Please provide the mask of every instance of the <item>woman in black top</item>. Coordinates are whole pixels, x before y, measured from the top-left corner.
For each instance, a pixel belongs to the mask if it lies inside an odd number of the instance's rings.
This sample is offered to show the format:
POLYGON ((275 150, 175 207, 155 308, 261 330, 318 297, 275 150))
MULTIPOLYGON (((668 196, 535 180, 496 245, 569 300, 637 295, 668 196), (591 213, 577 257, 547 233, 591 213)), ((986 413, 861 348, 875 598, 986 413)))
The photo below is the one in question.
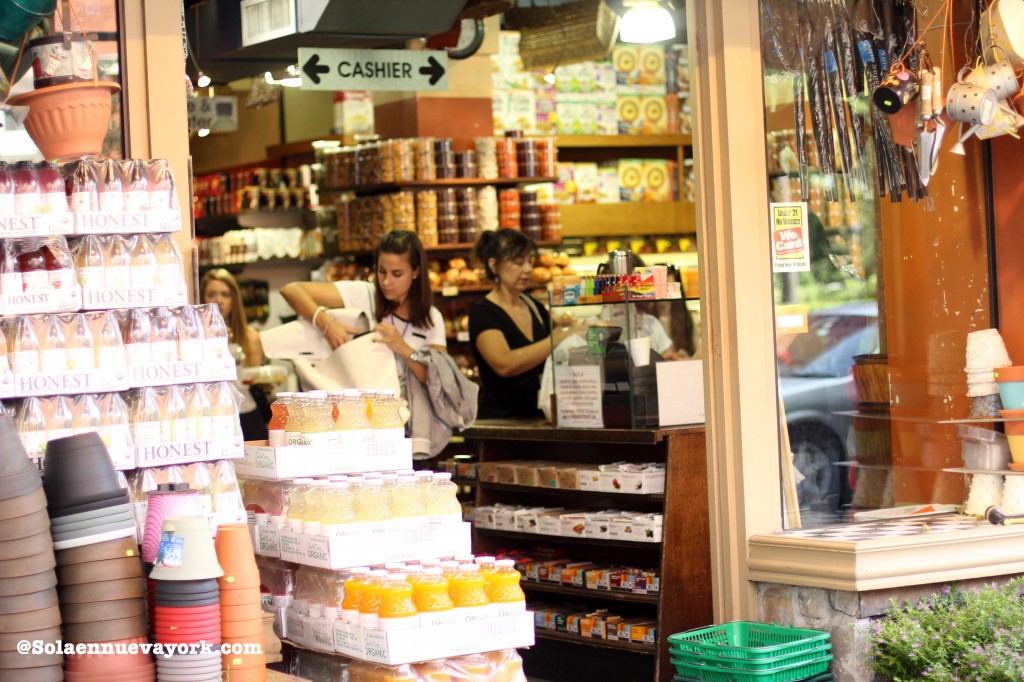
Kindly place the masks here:
POLYGON ((469 314, 470 339, 482 382, 479 398, 478 419, 539 416, 537 397, 543 365, 552 348, 551 334, 555 345, 577 331, 576 326, 551 330, 549 313, 524 293, 530 283, 536 246, 530 238, 515 229, 483 232, 475 248, 476 254, 495 286, 484 298, 473 306, 469 314))

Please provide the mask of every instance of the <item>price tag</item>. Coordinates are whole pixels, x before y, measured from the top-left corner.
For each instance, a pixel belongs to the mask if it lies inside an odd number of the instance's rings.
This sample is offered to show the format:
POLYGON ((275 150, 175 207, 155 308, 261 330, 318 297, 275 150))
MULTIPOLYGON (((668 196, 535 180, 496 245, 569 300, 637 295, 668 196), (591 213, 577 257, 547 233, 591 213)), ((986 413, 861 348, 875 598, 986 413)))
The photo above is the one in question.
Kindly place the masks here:
POLYGON ((162 566, 168 568, 180 568, 182 564, 183 554, 184 538, 180 536, 174 536, 169 533, 165 532, 161 536, 161 540, 158 549, 155 565, 162 566))

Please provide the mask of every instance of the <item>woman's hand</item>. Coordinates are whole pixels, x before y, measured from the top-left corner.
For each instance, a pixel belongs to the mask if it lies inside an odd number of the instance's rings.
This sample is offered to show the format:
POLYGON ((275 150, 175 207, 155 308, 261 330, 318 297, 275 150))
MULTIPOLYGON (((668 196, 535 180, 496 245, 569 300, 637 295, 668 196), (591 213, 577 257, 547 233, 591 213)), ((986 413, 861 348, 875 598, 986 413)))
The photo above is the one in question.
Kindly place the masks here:
POLYGON ((332 349, 332 350, 347 342, 354 334, 358 333, 358 331, 347 326, 332 317, 323 329, 323 334, 325 339, 332 349))
POLYGON ((572 316, 571 319, 562 318, 559 326, 555 326, 552 331, 553 341, 556 347, 571 336, 584 333, 588 325, 585 320, 572 316))
POLYGON ((374 343, 382 343, 386 346, 401 358, 407 358, 412 349, 407 345, 396 327, 389 323, 381 322, 374 329, 375 335, 373 339, 374 343))

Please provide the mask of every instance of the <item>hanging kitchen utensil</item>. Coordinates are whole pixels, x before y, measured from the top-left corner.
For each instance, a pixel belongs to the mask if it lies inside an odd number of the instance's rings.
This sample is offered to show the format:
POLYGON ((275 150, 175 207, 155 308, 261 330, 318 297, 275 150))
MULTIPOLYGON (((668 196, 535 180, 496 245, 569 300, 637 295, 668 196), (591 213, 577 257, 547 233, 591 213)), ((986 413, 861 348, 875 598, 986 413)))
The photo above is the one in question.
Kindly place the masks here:
POLYGON ((1024 0, 995 0, 989 8, 982 12, 979 23, 982 44, 986 46, 998 46, 1006 52, 1006 56, 1015 67, 1024 66, 1024 0))
POLYGON ((918 173, 922 185, 927 186, 930 179, 937 170, 939 154, 948 126, 941 116, 931 118, 918 133, 915 142, 915 150, 918 162, 918 173))
POLYGON ((872 100, 876 106, 885 113, 891 115, 899 112, 919 95, 921 84, 917 75, 900 63, 896 63, 886 77, 873 92, 872 100))

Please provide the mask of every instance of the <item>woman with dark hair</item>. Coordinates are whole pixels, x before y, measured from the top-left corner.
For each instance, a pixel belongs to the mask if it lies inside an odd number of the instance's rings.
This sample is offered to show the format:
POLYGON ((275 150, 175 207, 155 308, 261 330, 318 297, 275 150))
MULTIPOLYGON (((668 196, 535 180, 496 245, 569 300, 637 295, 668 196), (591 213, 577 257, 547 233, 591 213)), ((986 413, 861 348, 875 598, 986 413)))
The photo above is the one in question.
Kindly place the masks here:
POLYGON ((375 282, 341 281, 332 283, 292 282, 281 288, 281 295, 297 314, 321 331, 332 349, 348 341, 354 331, 328 313, 329 309, 359 306, 356 301, 371 299, 372 309, 363 311, 370 317, 370 326, 376 334, 374 340, 387 346, 420 382, 426 383, 428 370, 420 360, 420 353, 429 347, 441 351, 447 350, 443 316, 432 304, 432 296, 426 264, 426 254, 416 232, 395 230, 383 235, 376 252, 375 282))
POLYGON ((536 247, 533 241, 519 230, 505 229, 483 232, 475 247, 476 255, 495 287, 469 311, 470 342, 479 367, 481 382, 478 418, 528 417, 540 415, 537 400, 543 366, 552 349, 577 331, 575 327, 552 329, 549 313, 523 292, 529 287, 536 247))

